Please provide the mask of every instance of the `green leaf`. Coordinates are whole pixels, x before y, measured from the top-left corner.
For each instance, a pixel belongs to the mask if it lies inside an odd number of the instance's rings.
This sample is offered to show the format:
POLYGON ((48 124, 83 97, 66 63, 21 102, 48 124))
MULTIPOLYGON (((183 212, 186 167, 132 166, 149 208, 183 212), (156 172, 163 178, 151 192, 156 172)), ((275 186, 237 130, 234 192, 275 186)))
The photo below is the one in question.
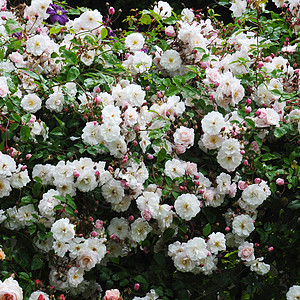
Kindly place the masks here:
POLYGON ((256 229, 256 230, 259 234, 260 235, 261 243, 265 243, 268 239, 268 235, 263 229, 259 228, 256 229))
POLYGON ((289 203, 287 207, 290 209, 295 210, 300 208, 300 200, 297 199, 289 203))
POLYGON ((255 129, 255 122, 252 120, 248 118, 246 118, 245 121, 247 125, 248 126, 252 129, 255 129))
POLYGON ((163 136, 164 132, 163 130, 159 128, 160 129, 155 129, 150 132, 149 134, 149 138, 153 139, 157 139, 163 136))
POLYGON ((158 265, 163 266, 166 264, 166 259, 164 255, 165 254, 159 253, 155 253, 154 255, 154 259, 158 265))
POLYGON ((104 27, 103 27, 100 32, 100 36, 103 41, 107 36, 108 32, 106 28, 104 27))
POLYGON ((77 57, 76 53, 72 52, 74 51, 67 50, 63 50, 62 52, 64 57, 68 60, 67 61, 74 65, 78 64, 77 63, 77 57))
POLYGON ((125 271, 121 271, 117 273, 116 273, 112 276, 112 280, 117 281, 119 281, 124 278, 128 276, 128 273, 125 271))
POLYGON ((25 125, 21 127, 20 135, 22 140, 26 141, 25 142, 29 139, 30 135, 30 127, 27 125, 25 125))
POLYGON ((120 287, 121 286, 125 286, 129 284, 129 280, 125 278, 123 279, 119 282, 120 287))
POLYGON ((16 113, 12 113, 12 116, 15 121, 19 123, 21 120, 21 119, 20 115, 16 113))
POLYGON ((275 128, 274 132, 274 136, 277 138, 281 138, 283 136, 287 133, 286 129, 282 127, 277 127, 279 128, 275 128))
POLYGON ((58 136, 62 136, 63 135, 62 130, 60 127, 57 127, 53 129, 50 133, 52 135, 58 136))
POLYGON ((32 190, 34 197, 37 197, 40 193, 42 186, 43 185, 39 182, 37 182, 33 185, 32 190))
POLYGON ((42 260, 41 259, 37 253, 36 255, 34 255, 31 265, 31 269, 32 271, 41 269, 42 268, 44 264, 42 260))
POLYGON ((147 283, 147 280, 141 275, 136 275, 138 276, 134 277, 134 280, 140 283, 147 283))
POLYGON ((262 161, 267 161, 275 159, 279 159, 281 156, 280 154, 276 153, 274 154, 270 153, 266 153, 262 155, 261 158, 262 161))
POLYGON ((171 240, 174 235, 175 231, 176 230, 172 228, 168 228, 164 231, 163 236, 163 240, 166 241, 171 240))
POLYGON ((208 236, 211 232, 211 226, 209 222, 208 225, 207 223, 203 229, 203 235, 208 236))
POLYGON ((49 34, 51 35, 52 34, 56 34, 60 32, 63 27, 64 26, 55 26, 51 28, 49 34))
POLYGON ((158 163, 164 160, 166 157, 167 152, 165 148, 163 148, 158 152, 157 157, 157 163, 158 163))
POLYGON ((73 81, 78 77, 80 73, 79 69, 74 66, 72 66, 69 70, 67 75, 67 79, 68 83, 69 81, 73 81))

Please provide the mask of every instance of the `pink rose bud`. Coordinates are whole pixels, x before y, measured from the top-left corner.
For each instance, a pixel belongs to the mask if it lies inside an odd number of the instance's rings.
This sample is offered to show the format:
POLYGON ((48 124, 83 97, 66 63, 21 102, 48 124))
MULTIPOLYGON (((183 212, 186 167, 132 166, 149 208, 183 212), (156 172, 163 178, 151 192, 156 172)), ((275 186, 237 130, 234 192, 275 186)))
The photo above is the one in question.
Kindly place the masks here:
POLYGON ((124 155, 122 161, 122 163, 125 163, 123 164, 127 163, 128 159, 128 156, 126 155, 124 155))
POLYGON ((27 154, 26 157, 27 161, 28 160, 32 157, 32 154, 27 154))
POLYGON ((155 157, 153 155, 148 153, 147 155, 147 159, 151 160, 155 157))
POLYGON ((264 60, 266 62, 271 62, 272 61, 272 57, 271 56, 267 56, 264 60))
POLYGON ((100 93, 101 91, 100 87, 97 87, 96 90, 97 93, 100 93))
POLYGON ((204 189, 200 189, 199 192, 200 194, 204 194, 205 190, 204 189))
POLYGON ((111 239, 115 239, 116 236, 113 234, 110 236, 111 239))
POLYGON ((38 27, 36 30, 39 34, 42 30, 42 29, 38 27))
POLYGON ((27 168, 26 164, 25 166, 24 164, 21 168, 22 171, 25 171, 27 168))
POLYGON ((74 172, 73 170, 73 175, 76 179, 77 178, 81 175, 80 174, 79 172, 75 170, 74 172))
POLYGON ((100 104, 101 102, 101 98, 97 96, 97 98, 96 96, 94 100, 96 104, 100 104))
POLYGON ((99 220, 96 220, 95 224, 95 228, 99 230, 101 230, 103 227, 103 221, 99 220))
POLYGON ((245 112, 247 113, 251 113, 252 109, 252 108, 248 106, 246 107, 245 108, 245 112))
POLYGON ((259 243, 255 243, 255 247, 259 247, 259 243))
POLYGON ((250 165, 249 164, 248 160, 244 160, 243 164, 246 166, 250 165))
POLYGON ((140 130, 139 126, 135 126, 134 131, 137 132, 140 130))
POLYGON ((108 12, 110 15, 114 15, 115 14, 115 10, 114 7, 110 7, 108 11, 108 12))
POLYGON ((251 99, 248 98, 246 101, 247 106, 248 105, 251 104, 252 100, 251 102, 251 99))
POLYGON ((274 247, 272 246, 268 248, 268 251, 271 252, 274 250, 274 247))
POLYGON ((96 170, 95 172, 95 176, 98 177, 100 176, 100 174, 99 170, 96 170))
POLYGON ((93 217, 90 216, 88 219, 91 223, 92 222, 94 221, 93 217))
POLYGON ((134 290, 138 291, 140 287, 140 284, 136 283, 134 286, 134 290))
POLYGON ((165 34, 170 37, 175 37, 176 35, 176 33, 173 26, 169 26, 165 28, 165 34))
POLYGON ((211 93, 211 95, 209 95, 209 99, 212 100, 214 99, 214 97, 211 93))
POLYGON ((258 184, 263 180, 260 178, 255 178, 254 181, 257 185, 258 184))
POLYGON ((185 189, 183 188, 185 187, 181 186, 179 188, 181 192, 185 189))
POLYGON ((259 116, 261 113, 262 112, 258 109, 255 113, 256 116, 259 116))
POLYGON ((238 188, 241 190, 245 190, 248 186, 248 184, 247 183, 243 181, 239 181, 238 184, 238 188))
POLYGON ((92 237, 97 237, 98 233, 96 231, 92 231, 91 234, 92 237))
POLYGON ((135 139, 133 142, 134 147, 135 145, 136 147, 138 143, 135 139))
POLYGON ((146 91, 150 91, 150 86, 147 86, 145 89, 146 91))
POLYGON ((243 156, 245 154, 245 150, 241 150, 240 152, 243 156))
POLYGON ((127 59, 132 55, 130 53, 126 53, 125 55, 125 59, 127 59))
POLYGON ((277 178, 276 183, 276 184, 280 186, 284 185, 284 179, 281 178, 277 178))
POLYGON ((141 214, 143 219, 147 221, 150 221, 152 217, 152 214, 151 213, 148 209, 144 209, 146 210, 143 210, 141 214))
POLYGON ((160 92, 157 92, 157 96, 158 98, 162 98, 163 96, 164 95, 160 92))
POLYGON ((230 230, 231 229, 227 226, 225 229, 226 232, 229 232, 230 230))
POLYGON ((261 62, 258 62, 257 68, 260 69, 264 66, 264 63, 260 61, 261 62))
POLYGON ((130 222, 133 222, 134 220, 134 216, 132 215, 131 214, 128 218, 129 223, 130 222))

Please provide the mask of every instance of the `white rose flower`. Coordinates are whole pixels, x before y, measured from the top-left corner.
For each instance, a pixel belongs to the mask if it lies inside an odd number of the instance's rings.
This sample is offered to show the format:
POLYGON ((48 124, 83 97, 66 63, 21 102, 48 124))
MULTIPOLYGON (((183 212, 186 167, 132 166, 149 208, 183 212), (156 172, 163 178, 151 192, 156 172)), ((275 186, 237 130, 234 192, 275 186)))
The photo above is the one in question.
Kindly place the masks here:
POLYGON ((219 134, 222 128, 226 126, 226 124, 224 118, 222 114, 218 112, 213 111, 204 116, 206 117, 204 117, 201 121, 202 127, 203 132, 209 135, 215 135, 219 134))
POLYGON ((189 128, 182 126, 179 127, 181 128, 177 128, 174 134, 174 143, 177 144, 183 145, 186 148, 188 148, 194 145, 194 130, 193 128, 189 128))
POLYGON ((4 299, 21 300, 23 299, 23 293, 22 289, 19 285, 18 282, 11 277, 10 277, 1 282, 0 283, 0 299, 4 299))
POLYGON ((62 242, 67 242, 71 240, 75 235, 74 225, 72 224, 70 224, 70 220, 67 218, 63 218, 58 220, 52 225, 51 232, 53 233, 53 237, 57 240, 61 241, 62 242))
POLYGON ((51 94, 46 102, 46 108, 50 110, 51 111, 57 112, 61 112, 63 108, 64 102, 64 96, 62 93, 59 92, 51 94))
POLYGON ((132 240, 138 243, 145 240, 149 232, 150 233, 152 231, 152 227, 148 224, 148 222, 143 220, 142 218, 137 218, 131 225, 131 227, 130 236, 132 240))
POLYGON ((252 184, 245 189, 242 194, 242 198, 247 204, 251 206, 256 207, 260 205, 267 199, 267 195, 262 186, 261 186, 257 184, 252 184))
POLYGON ((36 94, 26 94, 22 99, 20 104, 23 109, 27 112, 34 113, 41 109, 42 101, 36 94))
POLYGON ((6 96, 10 93, 7 83, 7 78, 3 76, 1 76, 0 79, 0 97, 2 97, 2 98, 6 96))
POLYGON ((97 252, 90 249, 86 249, 84 248, 80 250, 78 254, 77 263, 79 266, 81 268, 85 270, 90 270, 93 268, 94 268, 98 261, 98 256, 97 252))
POLYGON ((165 70, 170 71, 175 71, 179 69, 180 69, 182 62, 180 55, 177 51, 173 50, 166 50, 161 57, 160 62, 160 64, 165 70))
POLYGON ((136 32, 128 35, 125 39, 125 47, 130 49, 130 51, 137 51, 142 49, 144 44, 145 40, 142 34, 137 32, 136 32))
POLYGON ((185 167, 183 163, 179 160, 177 159, 173 159, 166 162, 164 171, 165 175, 171 177, 169 178, 174 179, 178 177, 182 177, 185 173, 185 167))
POLYGON ((215 233, 211 233, 208 237, 209 238, 207 243, 208 249, 211 253, 216 254, 220 251, 222 251, 226 250, 226 241, 225 236, 223 233, 219 232, 215 233))
POLYGON ((128 221, 124 218, 123 217, 119 218, 116 217, 111 220, 110 224, 107 229, 109 235, 114 235, 118 238, 122 239, 123 241, 127 236, 128 238, 129 229, 129 225, 128 221))
POLYGON ((289 288, 289 290, 286 295, 286 299, 289 300, 298 300, 300 297, 300 286, 298 285, 293 285, 293 286, 289 288))
POLYGON ((187 243, 183 245, 183 248, 185 252, 191 260, 196 261, 206 258, 209 253, 209 252, 207 249, 207 244, 206 244, 204 239, 199 237, 195 237, 187 242, 187 243))
POLYGON ((253 223, 253 219, 248 215, 243 214, 236 216, 235 216, 233 221, 232 224, 233 231, 232 229, 233 234, 236 234, 241 237, 248 237, 250 234, 255 228, 253 223))
POLYGON ((264 257, 260 257, 252 261, 246 263, 247 266, 250 266, 250 270, 255 272, 259 275, 263 275, 267 274, 270 270, 270 265, 263 262, 264 257))
POLYGON ((84 276, 84 269, 76 267, 71 267, 68 272, 67 274, 68 282, 71 287, 77 287, 84 279, 83 274, 84 276))
POLYGON ((238 255, 242 260, 247 261, 253 261, 255 259, 254 252, 253 243, 245 242, 243 244, 238 247, 238 255))
POLYGON ((45 300, 49 300, 49 298, 48 294, 45 293, 39 290, 38 291, 34 291, 30 296, 28 300, 37 300, 41 299, 41 298, 45 300), (40 297, 41 296, 43 297, 40 297))
POLYGON ((64 242, 58 241, 54 241, 53 243, 53 247, 55 254, 59 256, 60 257, 64 257, 64 256, 69 249, 70 249, 70 245, 64 242))
POLYGON ((163 1, 158 1, 157 5, 155 7, 154 5, 153 11, 162 17, 162 19, 165 19, 171 16, 172 8, 167 2, 163 1))
POLYGON ((12 189, 11 190, 10 182, 6 177, 0 176, 0 198, 4 197, 9 196, 10 193, 12 189))
POLYGON ((13 172, 17 171, 16 170, 16 164, 13 158, 8 155, 4 154, 1 151, 0 154, 0 176, 11 176, 13 172))
POLYGON ((111 203, 119 203, 122 199, 125 194, 124 192, 124 188, 122 187, 121 182, 114 179, 112 179, 103 185, 102 190, 102 194, 105 200, 111 203))
POLYGON ((200 211, 200 203, 198 199, 195 195, 191 194, 182 194, 175 200, 174 205, 176 213, 183 219, 187 220, 188 221, 190 220, 197 215, 200 211))
POLYGON ((174 258, 174 266, 180 271, 185 272, 189 272, 193 270, 197 265, 195 261, 194 261, 184 252, 179 252, 174 258))

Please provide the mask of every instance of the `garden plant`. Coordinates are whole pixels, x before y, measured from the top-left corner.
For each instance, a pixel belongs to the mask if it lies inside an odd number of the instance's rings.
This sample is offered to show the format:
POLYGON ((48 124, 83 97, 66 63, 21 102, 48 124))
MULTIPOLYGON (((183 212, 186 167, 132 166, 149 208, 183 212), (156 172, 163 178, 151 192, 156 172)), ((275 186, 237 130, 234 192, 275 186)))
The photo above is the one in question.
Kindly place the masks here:
POLYGON ((211 7, 205 14, 196 7, 175 11, 167 2, 159 1, 141 11, 133 9, 130 15, 123 17, 108 3, 106 16, 97 11, 82 7, 72 8, 67 3, 48 0, 33 0, 30 5, 23 4, 8 8, 6 0, 0 0, 0 276, 0 300, 99 299, 111 300, 258 299, 300 299, 299 248, 300 196, 299 192, 300 122, 300 4, 298 0, 274 0, 277 12, 266 10, 266 0, 248 0, 220 1, 217 5, 233 16, 233 22, 225 25, 211 7), (114 21, 121 16, 125 28, 114 28, 114 21))

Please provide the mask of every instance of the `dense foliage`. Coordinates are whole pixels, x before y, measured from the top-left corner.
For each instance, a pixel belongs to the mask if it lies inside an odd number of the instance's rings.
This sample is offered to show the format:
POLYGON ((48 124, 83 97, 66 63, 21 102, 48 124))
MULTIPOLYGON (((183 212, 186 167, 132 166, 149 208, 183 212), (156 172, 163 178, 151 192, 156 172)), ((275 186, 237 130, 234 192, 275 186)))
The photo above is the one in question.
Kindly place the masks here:
POLYGON ((115 9, 110 6, 104 18, 98 10, 75 8, 49 0, 33 0, 31 4, 7 10, 5 0, 0 0, 0 43, 0 202, 0 299, 135 299, 299 299, 299 219, 300 93, 300 49, 299 45, 300 5, 297 1, 274 1, 281 13, 266 10, 265 1, 251 0, 221 1, 221 5, 233 14, 234 22, 224 26, 212 9, 208 11, 208 18, 187 8, 176 14, 167 2, 160 1, 150 8, 130 14, 125 21, 129 27, 127 31, 114 28, 115 9))

